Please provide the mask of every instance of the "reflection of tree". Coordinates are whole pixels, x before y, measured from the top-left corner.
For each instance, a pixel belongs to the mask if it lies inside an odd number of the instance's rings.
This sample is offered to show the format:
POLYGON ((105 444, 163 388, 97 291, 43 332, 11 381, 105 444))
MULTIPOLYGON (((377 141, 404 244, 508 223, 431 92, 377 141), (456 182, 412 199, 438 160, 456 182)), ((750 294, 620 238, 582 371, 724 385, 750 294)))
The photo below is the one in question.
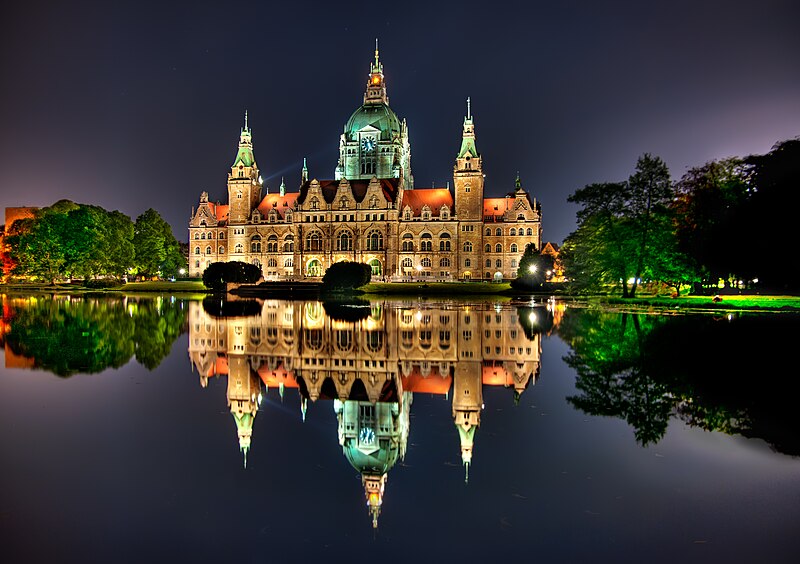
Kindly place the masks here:
POLYGON ((576 387, 583 395, 567 398, 576 407, 590 414, 620 417, 633 426, 636 440, 644 445, 660 440, 665 433, 673 403, 668 389, 648 376, 645 370, 645 355, 641 345, 643 337, 660 318, 621 314, 608 314, 570 310, 560 325, 560 333, 572 347, 572 352, 565 359, 568 365, 576 370, 578 376, 576 387))
POLYGON ((96 373, 110 367, 117 368, 127 363, 134 354, 139 362, 149 369, 155 368, 168 353, 174 340, 185 330, 186 314, 181 302, 158 299, 118 299, 33 298, 8 303, 10 329, 5 338, 6 343, 14 354, 34 359, 35 366, 63 377, 79 372, 96 373))
POLYGON ((778 451, 790 454, 800 454, 798 423, 792 415, 795 410, 790 394, 783 392, 785 373, 783 353, 790 349, 792 336, 797 334, 800 318, 788 314, 721 319, 709 316, 664 316, 606 313, 572 310, 567 312, 559 328, 560 335, 570 344, 572 351, 565 360, 577 373, 576 387, 582 394, 567 399, 572 405, 590 414, 620 417, 633 426, 637 441, 646 444, 658 441, 665 433, 670 415, 674 414, 688 424, 710 430, 762 438, 778 451))

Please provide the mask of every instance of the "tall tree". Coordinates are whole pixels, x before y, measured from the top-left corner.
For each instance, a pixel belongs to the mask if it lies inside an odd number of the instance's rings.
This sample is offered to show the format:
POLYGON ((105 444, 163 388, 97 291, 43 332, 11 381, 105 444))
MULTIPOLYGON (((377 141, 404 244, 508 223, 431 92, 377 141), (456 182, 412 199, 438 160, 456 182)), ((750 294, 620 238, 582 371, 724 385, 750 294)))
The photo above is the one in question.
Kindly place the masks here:
POLYGON ((173 234, 170 226, 154 209, 150 208, 138 217, 134 226, 134 235, 133 242, 135 253, 135 266, 139 273, 146 276, 165 275, 175 274, 173 272, 165 272, 166 269, 177 270, 182 259, 179 245, 173 234))
POLYGON ((635 274, 631 289, 631 296, 635 295, 637 286, 645 273, 645 268, 653 266, 656 246, 654 239, 665 239, 667 234, 663 229, 670 229, 669 224, 657 221, 657 216, 664 214, 674 195, 668 168, 661 158, 645 153, 637 161, 635 172, 628 180, 630 195, 626 210, 635 224, 638 237, 638 247, 636 255, 635 274), (662 232, 658 234, 653 233, 660 228, 662 232))

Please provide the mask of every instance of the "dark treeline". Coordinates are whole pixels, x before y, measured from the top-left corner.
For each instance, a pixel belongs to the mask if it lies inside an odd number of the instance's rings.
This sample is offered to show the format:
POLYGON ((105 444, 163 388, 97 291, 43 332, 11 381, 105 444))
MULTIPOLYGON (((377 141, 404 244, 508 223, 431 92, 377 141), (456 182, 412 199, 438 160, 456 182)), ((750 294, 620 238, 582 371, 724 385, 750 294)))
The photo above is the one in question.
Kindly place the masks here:
POLYGON ((134 357, 141 364, 152 371, 169 353, 174 342, 186 329, 187 315, 184 302, 180 300, 160 299, 103 298, 97 299, 51 298, 9 299, 4 303, 4 321, 10 328, 3 338, 5 345, 15 354, 33 360, 34 367, 65 377, 78 373, 97 373, 109 368, 118 368, 126 364, 134 357))
POLYGON ((800 433, 794 397, 786 388, 786 372, 784 354, 800 327, 800 316, 789 313, 771 317, 744 315, 735 317, 642 315, 568 309, 558 329, 559 334, 573 349, 564 361, 576 370, 578 394, 567 399, 571 404, 589 414, 622 418, 632 426, 636 440, 644 445, 658 442, 665 434, 670 418, 676 417, 691 425, 710 430, 764 439, 776 451, 796 456, 800 454, 800 433))
POLYGON ((800 142, 800 138, 779 143, 767 154, 713 161, 691 169, 676 182, 671 181, 668 168, 660 158, 645 153, 637 162, 634 173, 625 181, 590 184, 572 194, 568 199, 582 208, 577 212, 578 227, 564 242, 561 259, 566 275, 575 290, 597 291, 612 285, 621 289, 623 297, 634 297, 640 284, 654 282, 673 288, 675 293, 688 286, 698 292, 718 288, 720 280, 726 287, 739 286, 766 292, 797 292, 800 288, 796 265, 786 251, 793 238, 794 215, 800 202, 800 142))
POLYGON ((10 227, 4 238, 8 248, 5 267, 7 274, 29 277, 53 282, 60 279, 104 277, 120 277, 133 274, 145 276, 174 276, 186 263, 170 227, 154 209, 148 209, 133 222, 127 215, 117 211, 108 211, 98 206, 79 204, 66 200, 62 200, 49 207, 37 210, 34 217, 16 221, 10 227))

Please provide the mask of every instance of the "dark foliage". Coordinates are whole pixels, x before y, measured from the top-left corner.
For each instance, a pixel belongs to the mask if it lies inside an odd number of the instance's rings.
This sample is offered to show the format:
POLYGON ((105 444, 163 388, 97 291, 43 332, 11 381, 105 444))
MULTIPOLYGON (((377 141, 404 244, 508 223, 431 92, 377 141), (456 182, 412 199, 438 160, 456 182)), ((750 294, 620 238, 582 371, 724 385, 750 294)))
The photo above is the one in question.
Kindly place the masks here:
POLYGON ((371 267, 364 263, 348 261, 332 264, 326 271, 322 281, 324 289, 328 291, 338 291, 351 290, 365 285, 371 281, 371 267))
POLYGON ((249 284, 256 283, 262 276, 260 268, 255 265, 239 261, 231 261, 229 262, 218 262, 210 264, 203 273, 203 284, 208 288, 217 292, 225 291, 227 287, 227 283, 234 283, 249 284))
POLYGON ((327 316, 332 319, 337 321, 356 322, 368 318, 371 313, 370 301, 366 300, 355 300, 338 301, 326 300, 323 303, 323 307, 327 316))

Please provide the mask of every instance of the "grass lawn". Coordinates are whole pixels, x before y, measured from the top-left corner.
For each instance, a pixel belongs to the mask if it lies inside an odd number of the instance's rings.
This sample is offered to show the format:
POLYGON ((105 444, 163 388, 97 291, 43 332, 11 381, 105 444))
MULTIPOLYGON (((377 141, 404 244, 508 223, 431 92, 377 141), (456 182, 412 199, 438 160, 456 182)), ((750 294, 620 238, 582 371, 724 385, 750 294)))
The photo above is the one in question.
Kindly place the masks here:
POLYGON ((510 283, 435 282, 403 282, 395 283, 373 282, 360 289, 369 294, 421 295, 447 295, 452 296, 475 295, 493 295, 502 294, 510 290, 510 283))
POLYGON ((113 288, 114 291, 131 292, 153 292, 182 293, 186 292, 195 293, 207 293, 208 291, 201 281, 177 281, 173 282, 167 281, 145 281, 141 282, 129 282, 119 287, 113 288))
POLYGON ((796 296, 730 295, 722 295, 720 301, 714 302, 711 296, 683 296, 679 298, 672 298, 664 296, 640 297, 632 299, 626 299, 614 297, 590 299, 592 302, 617 306, 627 305, 636 306, 650 306, 658 308, 679 309, 683 308, 690 309, 732 310, 741 309, 764 310, 800 310, 800 297, 796 296))

